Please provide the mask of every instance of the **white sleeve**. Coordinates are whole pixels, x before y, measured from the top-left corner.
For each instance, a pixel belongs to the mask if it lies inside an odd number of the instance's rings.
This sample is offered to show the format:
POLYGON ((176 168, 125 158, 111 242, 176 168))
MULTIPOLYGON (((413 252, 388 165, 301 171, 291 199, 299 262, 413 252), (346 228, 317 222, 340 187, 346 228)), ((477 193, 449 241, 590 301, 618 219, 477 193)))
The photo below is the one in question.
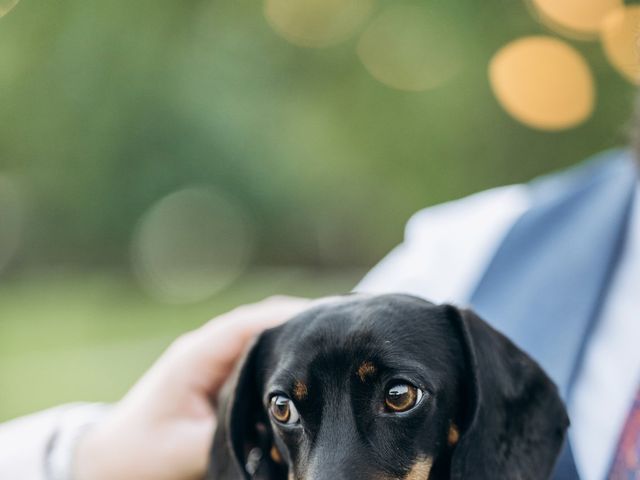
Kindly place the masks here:
POLYGON ((455 201, 422 210, 413 215, 406 226, 404 242, 394 249, 364 277, 354 290, 365 293, 405 293, 419 296, 438 303, 448 302, 460 304, 466 303, 499 244, 515 221, 530 207, 528 188, 524 185, 514 185, 489 190, 455 201))
POLYGON ((0 479, 41 480, 56 480, 60 478, 67 480, 73 454, 73 448, 80 433, 90 425, 97 423, 108 412, 108 406, 100 404, 71 404, 54 408, 16 419, 0 425, 0 479))

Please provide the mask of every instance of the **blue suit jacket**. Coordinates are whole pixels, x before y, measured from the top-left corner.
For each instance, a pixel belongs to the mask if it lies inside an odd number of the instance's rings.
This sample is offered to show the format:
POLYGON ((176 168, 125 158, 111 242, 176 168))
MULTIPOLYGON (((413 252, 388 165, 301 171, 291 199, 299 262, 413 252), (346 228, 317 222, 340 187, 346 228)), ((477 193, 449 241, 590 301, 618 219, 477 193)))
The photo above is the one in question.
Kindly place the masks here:
MULTIPOLYGON (((597 321, 625 240, 637 178, 637 171, 631 154, 625 150, 605 153, 571 171, 543 178, 532 183, 533 205, 513 226, 500 245, 472 296, 471 303, 480 314, 538 361, 557 384, 564 397, 568 399, 587 344, 597 321)), ((579 479, 568 444, 556 468, 555 479, 579 479)))

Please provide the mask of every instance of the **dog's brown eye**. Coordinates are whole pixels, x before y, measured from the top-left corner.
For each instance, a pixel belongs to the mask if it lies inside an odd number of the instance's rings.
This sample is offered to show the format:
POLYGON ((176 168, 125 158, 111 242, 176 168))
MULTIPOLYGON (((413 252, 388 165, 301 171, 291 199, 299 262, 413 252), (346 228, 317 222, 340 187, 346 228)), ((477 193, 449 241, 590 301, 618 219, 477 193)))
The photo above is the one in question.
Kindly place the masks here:
POLYGON ((274 395, 270 401, 270 411, 275 420, 281 423, 288 424, 296 424, 299 420, 299 415, 292 401, 288 398, 282 395, 274 395))
POLYGON ((420 400, 423 394, 420 389, 410 384, 404 383, 397 383, 388 388, 385 398, 385 404, 388 411, 395 412, 404 412, 409 410, 415 406, 420 400))

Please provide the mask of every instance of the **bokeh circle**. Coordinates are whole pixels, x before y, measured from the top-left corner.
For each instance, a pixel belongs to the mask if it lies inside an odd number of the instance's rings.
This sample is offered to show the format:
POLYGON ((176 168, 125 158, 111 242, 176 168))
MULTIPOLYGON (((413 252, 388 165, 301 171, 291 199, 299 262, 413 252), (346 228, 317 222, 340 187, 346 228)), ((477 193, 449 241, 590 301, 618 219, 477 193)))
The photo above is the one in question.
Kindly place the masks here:
POLYGON ((245 212, 233 198, 219 190, 202 187, 189 187, 170 194, 153 205, 141 220, 135 232, 132 247, 132 259, 135 272, 142 286, 155 297, 171 303, 187 303, 201 301, 225 288, 238 278, 248 265, 253 245, 253 236, 245 212))
POLYGON ((0 18, 1 18, 10 12, 19 2, 19 0, 0 0, 0 18))
POLYGON ((640 85, 640 4, 625 7, 621 7, 611 12, 602 23, 600 33, 603 48, 609 61, 626 79, 635 84, 640 85))
POLYGON ((593 111, 595 100, 595 89, 593 77, 589 66, 579 52, 565 42, 547 36, 535 36, 519 39, 509 44, 496 53, 490 63, 489 72, 490 82, 495 95, 501 105, 512 117, 531 127, 543 130, 561 130, 574 127, 585 121, 593 111))
POLYGON ((296 45, 306 47, 326 47, 338 44, 350 37, 356 30, 369 16, 373 7, 373 0, 265 0, 264 7, 264 13, 268 22, 277 33, 290 42, 296 45))
POLYGON ((401 90, 414 91, 422 91, 438 87, 457 74, 463 64, 461 41, 452 22, 436 10, 417 5, 398 4, 387 8, 375 18, 363 33, 358 43, 357 52, 363 64, 372 76, 387 86, 401 90))
POLYGON ((540 19, 547 26, 564 35, 581 38, 592 38, 597 36, 603 19, 613 10, 623 5, 623 0, 530 0, 535 10, 539 13, 540 19))

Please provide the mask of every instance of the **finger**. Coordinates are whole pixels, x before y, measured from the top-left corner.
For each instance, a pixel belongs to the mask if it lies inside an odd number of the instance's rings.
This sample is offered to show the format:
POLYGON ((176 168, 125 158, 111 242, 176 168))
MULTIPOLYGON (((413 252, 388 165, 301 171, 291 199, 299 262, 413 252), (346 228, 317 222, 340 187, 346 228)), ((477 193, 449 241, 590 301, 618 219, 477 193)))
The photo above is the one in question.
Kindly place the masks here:
POLYGON ((249 336, 255 334, 257 331, 279 325, 307 308, 312 304, 312 300, 296 297, 281 297, 271 297, 258 303, 242 306, 217 317, 203 325, 202 330, 206 331, 216 325, 227 324, 232 324, 248 331, 249 336))
POLYGON ((205 475, 208 464, 212 441, 214 434, 215 424, 215 420, 212 418, 201 421, 195 422, 185 427, 191 430, 185 436, 185 442, 183 446, 185 449, 183 457, 185 463, 184 468, 184 472, 191 472, 184 478, 201 478, 205 475))
POLYGON ((310 301, 306 299, 289 298, 283 299, 269 300, 256 304, 238 308, 209 322, 202 327, 188 334, 185 349, 189 358, 185 360, 193 363, 192 373, 196 371, 198 384, 203 388, 213 393, 219 388, 230 373, 238 359, 247 348, 250 341, 257 335, 266 329, 274 327, 281 324, 308 307, 310 301))

